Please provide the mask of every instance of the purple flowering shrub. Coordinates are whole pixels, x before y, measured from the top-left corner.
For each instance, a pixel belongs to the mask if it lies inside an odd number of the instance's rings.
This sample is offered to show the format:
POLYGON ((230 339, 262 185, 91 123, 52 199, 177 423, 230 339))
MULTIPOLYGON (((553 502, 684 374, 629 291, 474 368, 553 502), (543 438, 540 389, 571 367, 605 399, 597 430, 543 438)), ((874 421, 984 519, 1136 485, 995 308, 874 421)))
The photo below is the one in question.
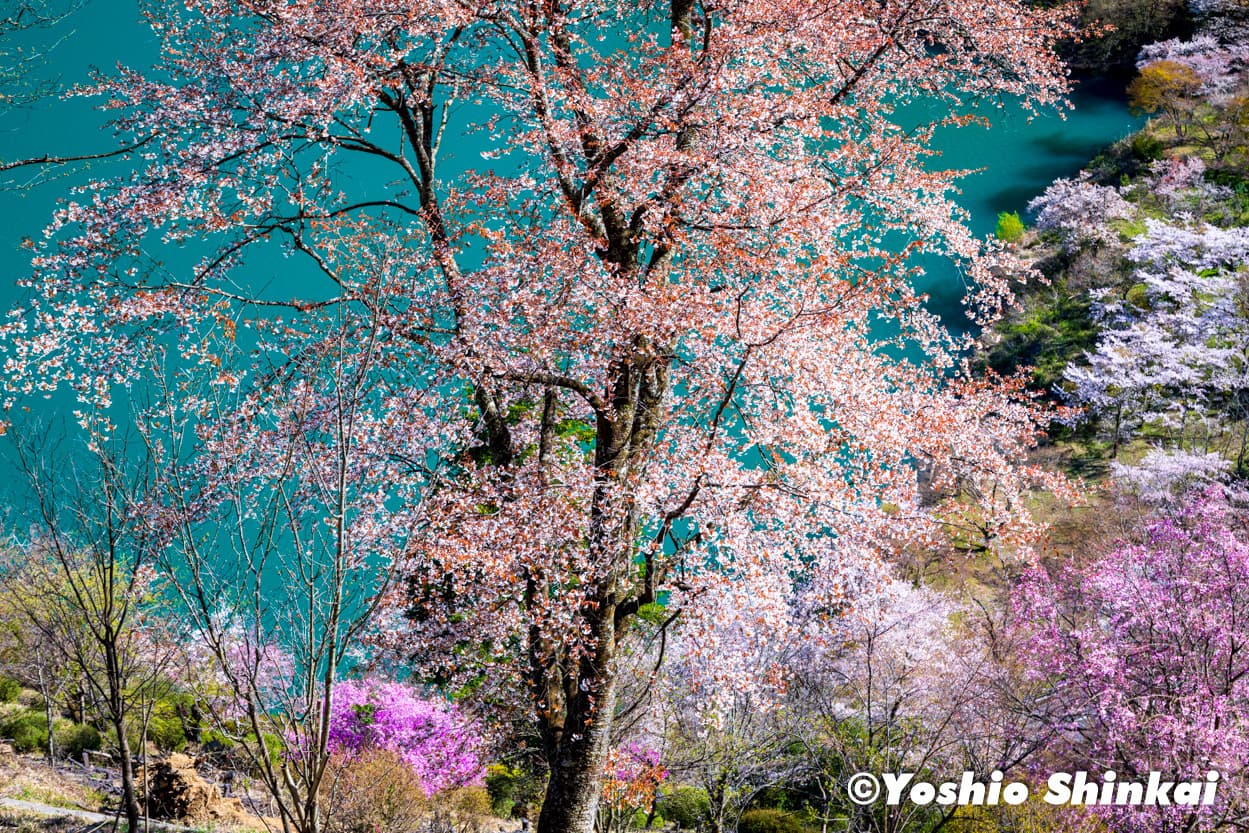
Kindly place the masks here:
POLYGON ((368 679, 342 681, 334 686, 329 739, 330 751, 350 754, 372 749, 383 749, 394 753, 412 770, 427 795, 480 783, 484 775, 484 742, 475 725, 452 704, 423 699, 411 686, 393 682, 368 679))
POLYGON ((1244 813, 1249 757, 1249 557, 1245 512, 1230 506, 1218 489, 1209 489, 1148 526, 1143 544, 1124 544, 1089 564, 1069 566, 1053 575, 1034 567, 1016 591, 1014 606, 1026 635, 1023 659, 1033 677, 1047 680, 1062 707, 1057 712, 1055 753, 1073 769, 1115 769, 1121 779, 1144 780, 1152 769, 1182 779, 1202 779, 1211 768, 1222 774, 1217 803, 1210 807, 1122 808, 1114 812, 1114 829, 1129 833, 1165 833, 1172 830, 1212 829, 1225 819, 1244 813))

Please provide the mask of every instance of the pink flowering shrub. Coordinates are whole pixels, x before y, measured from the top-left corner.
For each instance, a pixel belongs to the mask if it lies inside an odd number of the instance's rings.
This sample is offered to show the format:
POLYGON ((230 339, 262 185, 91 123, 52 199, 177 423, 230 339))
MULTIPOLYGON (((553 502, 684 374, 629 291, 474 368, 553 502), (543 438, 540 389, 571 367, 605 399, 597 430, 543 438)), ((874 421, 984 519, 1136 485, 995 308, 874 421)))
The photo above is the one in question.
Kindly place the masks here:
MULTIPOLYGON (((245 721, 249 713, 276 715, 297 713, 307 709, 293 682, 296 678, 296 661, 282 646, 272 641, 262 641, 254 631, 237 623, 215 622, 211 631, 202 629, 187 634, 176 647, 176 657, 168 672, 176 683, 196 693, 199 703, 215 724, 224 725, 245 721)), ((293 748, 298 745, 290 740, 287 745, 293 748)))
POLYGON ((329 741, 331 751, 350 754, 372 749, 383 749, 393 752, 413 771, 427 795, 481 782, 484 774, 484 742, 471 721, 464 717, 454 705, 424 699, 411 687, 396 682, 370 680, 346 680, 334 686, 329 741))
POLYGON ((1054 750, 1072 769, 1115 769, 1122 780, 1143 780, 1152 769, 1182 780, 1203 778, 1208 770, 1219 770, 1222 779, 1214 807, 1119 808, 1113 828, 1124 833, 1163 833, 1174 830, 1213 829, 1230 815, 1243 813, 1249 758, 1249 592, 1249 543, 1244 510, 1231 507, 1216 488, 1192 497, 1172 515, 1162 517, 1147 528, 1145 543, 1124 545, 1088 565, 1072 565, 1054 575, 1034 568, 1016 591, 1014 604, 1027 637, 1024 659, 1034 677, 1047 680, 1063 706, 1055 726, 1060 741, 1054 750))

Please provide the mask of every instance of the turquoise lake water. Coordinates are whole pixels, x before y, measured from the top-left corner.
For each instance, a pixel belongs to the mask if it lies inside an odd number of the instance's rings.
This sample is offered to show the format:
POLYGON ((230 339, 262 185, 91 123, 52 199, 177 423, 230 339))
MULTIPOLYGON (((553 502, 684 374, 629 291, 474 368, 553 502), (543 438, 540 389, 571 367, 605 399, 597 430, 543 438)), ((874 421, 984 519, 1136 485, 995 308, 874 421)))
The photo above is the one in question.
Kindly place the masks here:
MULTIPOLYGON (((936 142, 943 155, 934 163, 950 169, 984 169, 963 179, 957 201, 970 215, 970 227, 979 235, 993 234, 999 212, 1016 211, 1026 220, 1026 204, 1057 178, 1073 176, 1102 148, 1138 130, 1145 120, 1129 113, 1122 86, 1097 80, 1078 83, 1070 100, 1074 107, 1063 114, 1051 112, 1030 120, 1019 108, 985 109, 980 112, 992 122, 988 128, 975 125, 941 132, 936 142)), ((933 297, 932 307, 945 314, 956 311, 966 288, 959 274, 952 267, 931 269, 922 287, 933 297)))
MULTIPOLYGON (((1120 90, 1094 84, 1080 84, 1072 98, 1074 108, 1063 115, 1052 113, 1030 120, 1017 108, 983 110, 993 125, 944 130, 937 138, 942 155, 932 163, 944 168, 985 169, 964 179, 958 201, 969 213, 975 233, 991 234, 999 211, 1020 211, 1055 178, 1074 175, 1099 149, 1137 129, 1141 120, 1129 114, 1120 90)), ((56 29, 28 34, 20 45, 26 50, 47 51, 48 61, 38 72, 67 86, 86 81, 91 67, 110 69, 120 62, 137 68, 147 65, 156 54, 156 40, 140 19, 139 6, 128 0, 91 0, 56 29)), ((52 100, 31 108, 0 113, 0 160, 48 154, 86 153, 109 149, 109 136, 101 131, 104 118, 88 99, 78 98, 66 101, 52 100)), ((46 181, 31 189, 0 191, 0 305, 7 309, 20 296, 16 283, 29 269, 29 255, 19 248, 24 238, 38 238, 58 199, 85 176, 81 174, 46 181)), ((932 296, 932 307, 956 322, 966 285, 953 265, 932 262, 921 288, 932 296)), ((54 418, 73 409, 67 397, 28 402, 33 413, 54 418)), ((125 170, 122 163, 97 163, 93 171, 97 175, 125 170)), ((36 172, 20 174, 18 181, 32 180, 36 172)), ((0 459, 0 473, 8 468, 0 459)))

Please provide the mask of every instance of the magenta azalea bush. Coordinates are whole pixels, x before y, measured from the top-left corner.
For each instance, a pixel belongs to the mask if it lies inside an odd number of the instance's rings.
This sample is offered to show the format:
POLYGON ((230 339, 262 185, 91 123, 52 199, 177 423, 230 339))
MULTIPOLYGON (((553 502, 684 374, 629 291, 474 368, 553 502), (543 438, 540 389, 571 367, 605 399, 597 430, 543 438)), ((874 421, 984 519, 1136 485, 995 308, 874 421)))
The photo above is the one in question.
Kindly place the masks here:
POLYGON ((391 750, 411 768, 427 795, 481 782, 484 774, 484 742, 474 724, 452 704, 424 699, 412 687, 394 682, 367 679, 342 681, 334 686, 329 742, 331 751, 353 753, 372 748, 391 750))
POLYGON ((1218 803, 1210 808, 1169 807, 1150 812, 1135 808, 1115 814, 1115 829, 1130 833, 1156 833, 1194 829, 1195 815, 1204 816, 1198 829, 1212 829, 1231 814, 1243 813, 1249 761, 1249 547, 1244 510, 1229 506, 1219 489, 1213 488, 1189 498, 1178 510, 1150 524, 1143 545, 1123 545, 1092 563, 1069 567, 1053 576, 1038 568, 1029 572, 1015 596, 1015 608, 1028 635, 1024 657, 1033 674, 1048 680, 1062 705, 1058 752, 1074 769, 1114 769, 1123 778, 1144 779, 1151 770, 1182 779, 1202 779, 1211 768, 1222 774, 1218 803))

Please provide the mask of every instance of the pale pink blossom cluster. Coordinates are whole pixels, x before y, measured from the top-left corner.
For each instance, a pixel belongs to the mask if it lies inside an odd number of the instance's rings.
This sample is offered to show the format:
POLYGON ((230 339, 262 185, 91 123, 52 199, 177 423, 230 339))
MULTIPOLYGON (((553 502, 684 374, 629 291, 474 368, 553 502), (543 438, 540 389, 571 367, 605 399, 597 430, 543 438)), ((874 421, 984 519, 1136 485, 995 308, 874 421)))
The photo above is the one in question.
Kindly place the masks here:
POLYGON ((1141 51, 1137 60, 1138 68, 1156 61, 1164 60, 1182 64, 1191 68, 1202 81, 1202 94, 1216 99, 1234 91, 1241 86, 1244 73, 1249 69, 1249 43, 1223 42, 1217 37, 1209 34, 1199 34, 1188 41, 1175 38, 1147 45, 1141 51))
POLYGON ((1131 216, 1131 206, 1120 194, 1116 188, 1092 183, 1088 172, 1083 172, 1075 179, 1060 178, 1050 185, 1042 195, 1029 202, 1028 210, 1036 214, 1036 226, 1038 230, 1057 233, 1066 249, 1074 250, 1082 246, 1113 243, 1119 238, 1110 221, 1131 216))

